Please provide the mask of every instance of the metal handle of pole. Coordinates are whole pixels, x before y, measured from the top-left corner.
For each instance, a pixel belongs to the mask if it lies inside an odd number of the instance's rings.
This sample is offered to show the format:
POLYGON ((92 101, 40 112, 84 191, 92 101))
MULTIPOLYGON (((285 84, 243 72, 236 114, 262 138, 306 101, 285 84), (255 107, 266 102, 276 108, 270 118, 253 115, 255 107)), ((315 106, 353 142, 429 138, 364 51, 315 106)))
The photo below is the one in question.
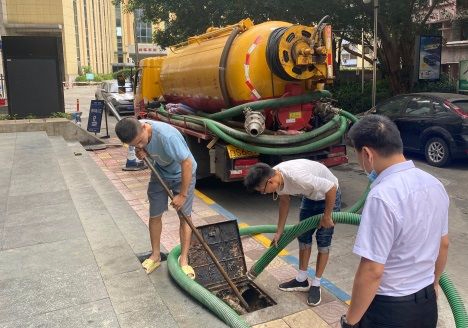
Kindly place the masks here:
MULTIPOLYGON (((198 240, 202 245, 220 272, 235 294, 245 309, 249 310, 250 307, 241 294, 219 262, 211 249, 205 241, 200 233, 193 224, 182 211, 178 210, 177 212, 180 218, 181 216, 186 223, 187 223, 198 240)), ((143 160, 153 173, 168 195, 172 202, 174 196, 173 194, 161 177, 152 163, 149 158, 151 156, 145 151, 147 155, 143 160)), ((113 113, 116 119, 120 122, 121 117, 110 102, 108 102, 109 108, 113 113)))
MULTIPOLYGON (((185 223, 187 223, 198 240, 203 246, 206 251, 213 261, 216 266, 238 298, 244 307, 248 310, 249 306, 242 296, 239 291, 220 264, 215 255, 211 249, 205 241, 200 233, 193 224, 188 218, 182 211, 178 210, 178 215, 184 219, 185 223)), ((143 158, 146 164, 151 170, 155 175, 160 184, 162 185, 172 202, 174 195, 164 182, 149 159, 147 153, 147 157, 143 158)))

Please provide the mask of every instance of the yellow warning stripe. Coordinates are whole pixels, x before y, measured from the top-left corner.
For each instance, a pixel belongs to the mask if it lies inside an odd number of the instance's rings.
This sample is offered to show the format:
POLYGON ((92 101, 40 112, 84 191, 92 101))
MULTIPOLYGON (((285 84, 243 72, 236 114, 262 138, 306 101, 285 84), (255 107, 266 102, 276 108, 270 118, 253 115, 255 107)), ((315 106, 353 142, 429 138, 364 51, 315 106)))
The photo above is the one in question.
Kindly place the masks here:
POLYGON ((206 204, 211 205, 215 204, 215 201, 210 198, 204 194, 199 191, 195 189, 194 194, 199 198, 203 200, 206 204))
MULTIPOLYGON (((256 235, 252 235, 252 237, 264 246, 264 247, 269 248, 271 243, 271 240, 262 234, 258 234, 256 235)), ((279 256, 284 256, 288 255, 288 251, 285 249, 284 249, 280 251, 279 256)), ((239 227, 241 228, 246 227, 250 226, 249 225, 245 223, 239 223, 239 227)))
MULTIPOLYGON (((261 234, 256 234, 258 235, 253 235, 252 237, 265 247, 269 249, 271 242, 271 240, 265 236, 261 234)), ((203 200, 207 205, 211 205, 215 204, 215 201, 206 195, 199 191, 199 190, 195 189, 194 194, 199 198, 203 200)), ((288 251, 284 249, 279 253, 280 256, 284 256, 288 255, 288 251)), ((249 225, 245 223, 238 223, 239 227, 248 227, 249 225)))

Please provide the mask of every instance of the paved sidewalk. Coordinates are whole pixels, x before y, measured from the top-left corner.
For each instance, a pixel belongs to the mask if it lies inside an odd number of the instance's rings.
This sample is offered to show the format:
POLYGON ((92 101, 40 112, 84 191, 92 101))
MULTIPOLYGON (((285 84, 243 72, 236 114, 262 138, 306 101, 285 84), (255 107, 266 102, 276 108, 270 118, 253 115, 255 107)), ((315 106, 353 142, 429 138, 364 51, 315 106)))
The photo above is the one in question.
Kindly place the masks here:
MULTIPOLYGON (((145 275, 137 256, 149 252, 150 244, 146 223, 148 206, 145 191, 150 172, 124 172, 120 170, 125 161, 127 150, 123 146, 88 154, 79 143, 68 143, 59 137, 48 137, 45 132, 0 134, 0 254, 0 327, 188 327, 226 327, 223 322, 179 288, 169 276, 166 262, 151 275, 145 275)), ((297 271, 279 256, 265 270, 255 282, 279 304, 245 315, 246 322, 262 327, 336 327, 339 316, 347 306, 327 292, 323 292, 322 305, 312 309, 305 304, 306 293, 283 293, 276 288, 279 281, 292 278, 297 271)), ((195 200, 193 218, 196 225, 216 222, 221 219, 212 200, 200 194, 195 200)), ((179 220, 174 210, 169 210, 164 217, 162 242, 166 251, 177 245, 179 220)), ((242 237, 248 268, 265 250, 264 246, 254 238, 242 237)))
MULTIPOLYGON (((256 318, 250 314, 245 317, 250 322, 265 322, 255 327, 339 327, 339 318, 346 310, 346 304, 339 300, 325 289, 322 296, 322 305, 312 308, 306 305, 306 293, 294 293, 294 298, 290 301, 296 303, 284 310, 282 315, 274 315, 271 311, 263 310, 264 314, 256 318), (264 320, 273 315, 276 320, 264 320)), ((144 223, 148 225, 148 202, 146 194, 146 189, 149 178, 149 171, 127 172, 121 170, 126 160, 127 148, 123 147, 115 147, 90 153, 90 155, 136 212, 144 223)), ((280 257, 276 257, 260 276, 269 275, 268 288, 280 297, 286 297, 285 292, 275 293, 278 283, 295 277, 297 272, 295 268, 280 257)), ((215 209, 219 206, 214 206, 214 201, 197 191, 197 196, 194 201, 192 217, 196 226, 219 221, 219 214, 215 209)), ((178 232, 179 222, 175 211, 171 208, 163 217, 163 232, 161 238, 161 242, 165 249, 169 250, 179 243, 178 232)), ((260 236, 255 238, 247 237, 241 237, 248 269, 265 251, 265 237, 260 236)), ((226 215, 226 210, 220 212, 226 215)), ((110 141, 115 144, 118 140, 110 141)), ((284 301, 280 299, 278 303, 284 301)))

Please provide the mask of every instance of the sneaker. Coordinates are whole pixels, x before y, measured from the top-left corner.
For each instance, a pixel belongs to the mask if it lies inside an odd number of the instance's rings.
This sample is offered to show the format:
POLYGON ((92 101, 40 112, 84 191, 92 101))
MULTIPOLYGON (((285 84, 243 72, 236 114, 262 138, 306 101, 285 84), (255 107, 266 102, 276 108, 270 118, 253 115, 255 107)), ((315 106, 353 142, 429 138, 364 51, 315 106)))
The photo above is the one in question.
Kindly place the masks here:
POLYGON ((309 284, 308 280, 301 282, 297 281, 295 278, 287 282, 282 283, 279 285, 279 289, 283 291, 308 291, 309 289, 309 284))
POLYGON ((309 292, 307 302, 308 305, 312 306, 316 306, 320 304, 321 300, 321 290, 320 286, 311 286, 309 292))

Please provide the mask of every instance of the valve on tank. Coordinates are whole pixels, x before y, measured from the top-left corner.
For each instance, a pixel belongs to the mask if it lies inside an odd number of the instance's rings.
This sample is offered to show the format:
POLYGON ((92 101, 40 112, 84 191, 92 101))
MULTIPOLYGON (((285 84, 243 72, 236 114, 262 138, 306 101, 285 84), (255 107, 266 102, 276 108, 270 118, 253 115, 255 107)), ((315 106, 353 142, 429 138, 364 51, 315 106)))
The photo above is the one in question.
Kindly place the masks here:
POLYGON ((265 129, 265 118, 261 113, 256 111, 252 111, 251 108, 247 108, 244 110, 245 120, 244 127, 247 133, 252 136, 255 137, 261 134, 265 129))

